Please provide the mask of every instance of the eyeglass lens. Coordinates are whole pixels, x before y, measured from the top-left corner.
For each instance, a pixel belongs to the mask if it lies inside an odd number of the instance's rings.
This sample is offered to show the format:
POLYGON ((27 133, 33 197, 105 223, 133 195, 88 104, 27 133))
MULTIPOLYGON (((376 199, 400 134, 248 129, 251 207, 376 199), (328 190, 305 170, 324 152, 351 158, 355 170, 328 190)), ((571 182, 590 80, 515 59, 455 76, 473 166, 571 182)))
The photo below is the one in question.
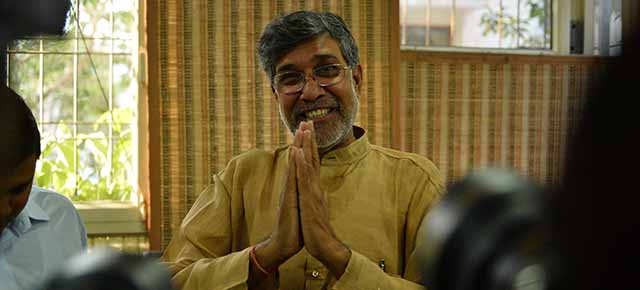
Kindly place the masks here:
MULTIPOLYGON (((287 94, 296 93, 302 90, 306 81, 305 73, 293 71, 291 72, 284 72, 276 75, 275 79, 276 87, 280 93, 287 94)), ((331 65, 326 65, 315 68, 312 73, 315 80, 319 86, 324 87, 330 86, 339 82, 344 78, 344 71, 349 68, 344 67, 340 64, 333 64, 331 65)))

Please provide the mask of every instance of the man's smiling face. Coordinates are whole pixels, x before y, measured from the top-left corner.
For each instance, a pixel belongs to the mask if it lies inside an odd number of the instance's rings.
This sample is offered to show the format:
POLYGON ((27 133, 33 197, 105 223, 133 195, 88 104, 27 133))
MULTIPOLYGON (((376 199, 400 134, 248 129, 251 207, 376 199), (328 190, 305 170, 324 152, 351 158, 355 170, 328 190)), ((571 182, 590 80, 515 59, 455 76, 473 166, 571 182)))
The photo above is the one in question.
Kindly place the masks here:
POLYGON ((339 82, 329 86, 321 87, 313 78, 312 70, 324 65, 341 64, 346 67, 346 62, 341 52, 338 42, 327 34, 323 34, 299 45, 280 60, 276 66, 276 75, 288 71, 303 72, 307 78, 305 84, 300 92, 292 94, 283 94, 274 89, 279 105, 281 117, 291 132, 295 133, 301 121, 313 120, 316 131, 316 139, 319 149, 326 151, 332 148, 345 146, 354 140, 352 127, 359 106, 358 93, 361 83, 361 65, 344 71, 344 78, 339 82))

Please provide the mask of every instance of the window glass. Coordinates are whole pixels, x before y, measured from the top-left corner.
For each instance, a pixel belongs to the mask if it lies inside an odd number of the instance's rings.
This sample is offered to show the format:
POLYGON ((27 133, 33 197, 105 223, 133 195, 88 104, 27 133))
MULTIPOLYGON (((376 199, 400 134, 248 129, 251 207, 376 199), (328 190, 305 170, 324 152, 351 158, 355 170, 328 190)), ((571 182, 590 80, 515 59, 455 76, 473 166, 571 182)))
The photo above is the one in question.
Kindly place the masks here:
POLYGON ((137 0, 72 0, 72 11, 67 22, 66 35, 59 37, 50 36, 19 40, 9 46, 7 55, 8 85, 25 98, 38 122, 42 137, 41 144, 43 152, 36 171, 36 184, 63 193, 75 201, 102 200, 137 201, 136 185, 137 179, 135 137, 137 121, 137 105, 138 93, 136 76, 138 28, 137 15, 137 0))
POLYGON ((401 44, 405 47, 457 47, 480 48, 535 49, 551 49, 551 0, 400 0, 400 14, 401 44))

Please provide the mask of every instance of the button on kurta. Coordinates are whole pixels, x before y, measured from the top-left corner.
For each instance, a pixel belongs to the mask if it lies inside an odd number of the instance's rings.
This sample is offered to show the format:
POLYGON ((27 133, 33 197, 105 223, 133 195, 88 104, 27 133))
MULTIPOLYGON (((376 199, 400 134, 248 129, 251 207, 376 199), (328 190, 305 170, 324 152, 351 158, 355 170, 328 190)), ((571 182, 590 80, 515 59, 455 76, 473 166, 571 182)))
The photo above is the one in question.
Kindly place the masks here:
POLYGON ((311 274, 313 276, 311 277, 317 278, 319 276, 319 272, 315 270, 313 270, 311 274))

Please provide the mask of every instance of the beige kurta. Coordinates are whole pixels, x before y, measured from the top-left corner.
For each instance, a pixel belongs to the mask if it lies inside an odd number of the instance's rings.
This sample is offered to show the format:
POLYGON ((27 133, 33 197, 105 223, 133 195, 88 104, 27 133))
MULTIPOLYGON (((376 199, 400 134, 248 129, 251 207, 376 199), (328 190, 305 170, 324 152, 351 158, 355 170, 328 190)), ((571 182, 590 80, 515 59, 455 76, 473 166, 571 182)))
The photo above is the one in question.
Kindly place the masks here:
MULTIPOLYGON (((364 130, 355 127, 353 131, 363 135, 348 146, 327 153, 321 160, 321 181, 330 213, 330 222, 338 238, 351 249, 352 254, 344 274, 338 282, 320 262, 303 250, 280 266, 278 275, 273 284, 287 290, 310 289, 424 289, 416 282, 420 280, 414 248, 421 238, 417 233, 423 217, 439 198, 443 190, 443 180, 436 167, 427 159, 419 155, 397 151, 369 144, 364 130)), ((287 167, 289 146, 270 152, 254 150, 234 158, 223 171, 214 176, 214 182, 200 194, 184 220, 180 229, 165 251, 163 258, 173 275, 175 285, 184 289, 246 289, 250 261, 248 248, 262 241, 271 233, 276 220, 279 196, 283 189, 287 167)))

